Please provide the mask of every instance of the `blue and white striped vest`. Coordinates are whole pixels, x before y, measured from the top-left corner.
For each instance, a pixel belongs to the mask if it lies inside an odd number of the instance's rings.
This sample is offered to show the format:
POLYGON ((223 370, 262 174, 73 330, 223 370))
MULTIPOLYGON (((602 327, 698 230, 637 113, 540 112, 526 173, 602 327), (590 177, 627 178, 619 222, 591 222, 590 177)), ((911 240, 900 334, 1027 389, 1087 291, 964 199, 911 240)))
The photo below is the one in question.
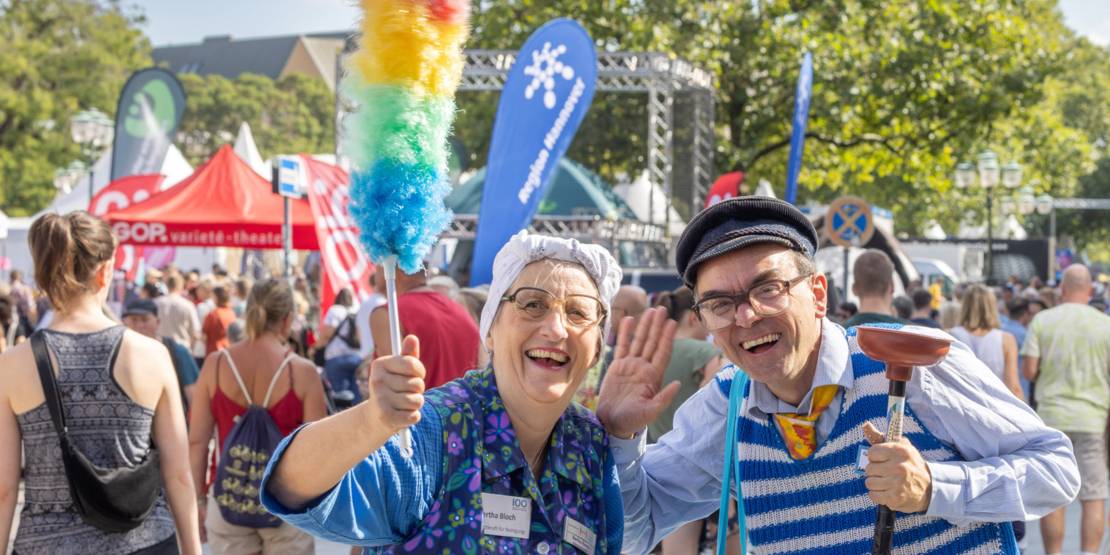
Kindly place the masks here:
MULTIPOLYGON (((778 431, 771 419, 741 414, 738 429, 740 468, 750 544, 759 555, 784 554, 851 554, 870 553, 877 507, 868 497, 863 473, 856 466, 859 447, 867 444, 862 432, 863 423, 870 420, 879 430, 885 430, 888 384, 882 364, 863 355, 859 349, 853 328, 847 332, 854 380, 853 388, 846 392, 839 415, 832 431, 810 459, 802 461, 792 460, 778 431)), ((916 514, 897 513, 892 553, 900 555, 937 554, 1018 554, 1016 543, 1010 523, 977 523, 965 526, 956 526, 943 519, 916 514)), ((907 404, 903 432, 928 461, 962 460, 960 455, 926 431, 907 404)), ((732 375, 722 372, 716 383, 727 397, 732 375)), ((745 399, 750 393, 750 382, 744 392, 745 399)))

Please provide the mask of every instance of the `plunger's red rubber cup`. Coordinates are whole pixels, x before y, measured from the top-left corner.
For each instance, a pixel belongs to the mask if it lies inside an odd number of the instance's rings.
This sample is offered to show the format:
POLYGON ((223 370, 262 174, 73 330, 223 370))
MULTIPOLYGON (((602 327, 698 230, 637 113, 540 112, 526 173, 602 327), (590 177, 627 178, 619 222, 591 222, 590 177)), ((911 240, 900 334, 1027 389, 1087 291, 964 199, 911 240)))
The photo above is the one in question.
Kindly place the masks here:
POLYGON ((889 380, 909 381, 914 366, 928 366, 936 364, 948 354, 952 340, 937 335, 899 329, 861 326, 857 328, 858 345, 866 356, 887 364, 887 376, 889 380))

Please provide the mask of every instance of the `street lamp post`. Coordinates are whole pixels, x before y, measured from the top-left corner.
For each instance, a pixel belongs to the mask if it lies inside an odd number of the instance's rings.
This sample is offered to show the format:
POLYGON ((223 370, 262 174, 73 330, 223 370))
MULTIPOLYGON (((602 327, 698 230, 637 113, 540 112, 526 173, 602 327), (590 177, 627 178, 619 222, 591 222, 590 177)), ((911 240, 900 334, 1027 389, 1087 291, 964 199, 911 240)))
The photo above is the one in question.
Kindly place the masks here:
POLYGON ((1041 215, 1049 215, 1048 252, 1048 261, 1047 270, 1049 284, 1055 285, 1056 267, 1056 216, 1054 208, 1054 198, 1046 193, 1035 198, 1035 208, 1037 213, 1041 215))
POLYGON ((105 114, 94 108, 79 112, 70 119, 71 137, 82 149, 82 158, 88 162, 89 201, 91 205, 94 193, 93 173, 95 169, 94 158, 101 150, 111 142, 114 130, 112 120, 105 114))
POLYGON ((72 191, 72 180, 69 173, 66 168, 59 168, 55 170, 53 182, 56 189, 59 195, 65 195, 72 191))
POLYGON ((85 175, 88 170, 85 164, 79 160, 75 160, 64 168, 60 168, 55 171, 54 184, 61 194, 68 194, 85 175))
POLYGON ((993 189, 1000 184, 1012 189, 1020 185, 1022 178, 1022 169, 1019 163, 1011 162, 1000 167, 998 157, 994 152, 988 150, 981 153, 978 157, 976 166, 966 162, 958 164, 956 168, 955 179, 956 186, 962 189, 967 189, 977 185, 981 187, 986 191, 987 199, 987 211, 986 228, 987 234, 986 277, 987 282, 991 283, 993 272, 993 189))

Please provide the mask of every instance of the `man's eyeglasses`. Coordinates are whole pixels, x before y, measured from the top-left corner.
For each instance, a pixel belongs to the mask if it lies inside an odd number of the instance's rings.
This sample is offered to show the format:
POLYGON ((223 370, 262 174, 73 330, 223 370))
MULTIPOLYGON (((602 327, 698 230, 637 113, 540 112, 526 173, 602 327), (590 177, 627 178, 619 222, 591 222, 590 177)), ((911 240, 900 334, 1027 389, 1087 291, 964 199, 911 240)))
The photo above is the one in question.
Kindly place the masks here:
POLYGON ((522 315, 529 319, 538 321, 546 317, 549 311, 557 305, 562 305, 565 319, 569 326, 577 328, 587 328, 600 322, 606 316, 601 300, 593 296, 578 294, 572 294, 560 299, 544 289, 528 287, 521 287, 513 293, 502 297, 500 301, 511 302, 522 315))
POLYGON ((790 280, 769 280, 758 283, 748 290, 733 294, 714 294, 698 301, 693 308, 704 326, 711 331, 719 330, 734 324, 738 307, 747 302, 757 316, 764 317, 771 317, 779 315, 789 307, 790 299, 789 293, 792 287, 813 274, 804 274, 790 280))

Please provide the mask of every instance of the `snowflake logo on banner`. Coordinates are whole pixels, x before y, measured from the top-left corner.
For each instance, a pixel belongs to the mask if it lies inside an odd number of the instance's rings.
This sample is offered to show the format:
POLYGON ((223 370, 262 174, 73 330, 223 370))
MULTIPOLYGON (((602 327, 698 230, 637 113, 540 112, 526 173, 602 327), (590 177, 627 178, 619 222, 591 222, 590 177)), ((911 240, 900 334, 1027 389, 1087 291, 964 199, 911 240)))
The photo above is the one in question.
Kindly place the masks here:
POLYGON ((574 78, 574 69, 558 60, 559 56, 566 52, 566 46, 561 44, 552 50, 550 42, 545 42, 541 50, 533 50, 532 55, 532 63, 524 69, 524 74, 532 77, 532 80, 525 89, 525 98, 532 99, 540 87, 544 88, 543 101, 546 108, 551 109, 555 107, 557 98, 554 91, 556 74, 568 81, 574 78))

